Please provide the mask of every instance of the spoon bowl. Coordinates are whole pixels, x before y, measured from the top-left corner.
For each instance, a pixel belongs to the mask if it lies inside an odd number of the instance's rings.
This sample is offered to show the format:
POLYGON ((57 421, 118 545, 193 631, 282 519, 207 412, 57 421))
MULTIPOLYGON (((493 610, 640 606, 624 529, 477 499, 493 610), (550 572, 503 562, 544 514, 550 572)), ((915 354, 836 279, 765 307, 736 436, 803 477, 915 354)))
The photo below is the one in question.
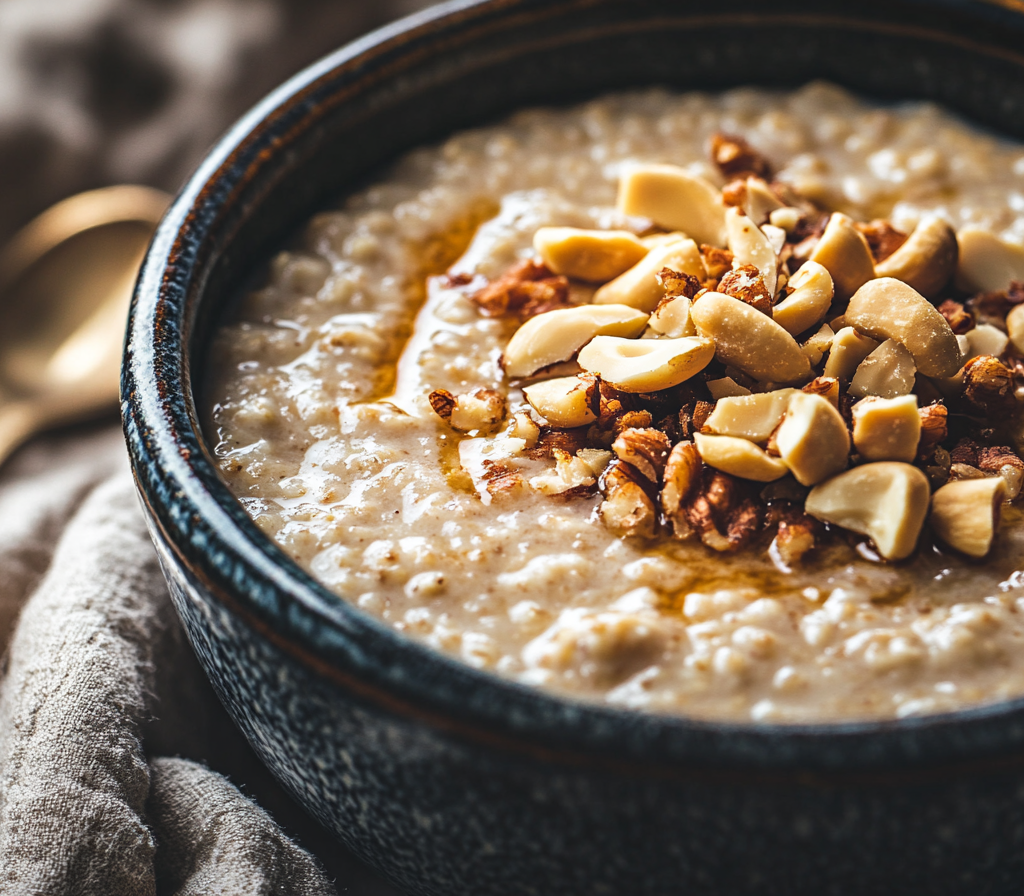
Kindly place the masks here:
POLYGON ((118 372, 126 318, 133 286, 150 239, 171 198, 158 190, 135 186, 115 186, 78 194, 53 206, 21 230, 0 255, 0 464, 31 434, 62 424, 80 421, 115 406, 118 393, 118 372))

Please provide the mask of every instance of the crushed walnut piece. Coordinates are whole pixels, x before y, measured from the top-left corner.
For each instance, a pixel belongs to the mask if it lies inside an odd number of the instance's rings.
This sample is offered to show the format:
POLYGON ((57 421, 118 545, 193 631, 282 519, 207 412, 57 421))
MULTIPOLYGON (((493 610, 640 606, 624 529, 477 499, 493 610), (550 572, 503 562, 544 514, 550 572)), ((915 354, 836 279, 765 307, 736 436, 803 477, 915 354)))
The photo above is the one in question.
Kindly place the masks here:
POLYGON ((964 305, 951 299, 947 299, 937 306, 939 312, 946 320, 955 334, 962 335, 973 329, 975 325, 973 316, 966 309, 964 305))
POLYGON ((990 416, 1012 413, 1016 408, 1016 402, 1012 372, 1007 366, 992 356, 983 355, 969 361, 964 368, 964 397, 967 403, 980 413, 990 416))
POLYGON ((701 281, 693 275, 671 269, 666 267, 661 269, 657 276, 665 291, 665 295, 661 302, 663 304, 669 302, 673 299, 681 296, 687 298, 692 299, 701 288, 701 281))
POLYGON ((469 297, 486 317, 498 317, 513 314, 525 319, 569 304, 569 278, 556 275, 542 263, 533 258, 517 263, 498 279, 490 283, 469 297))
POLYGON ((758 152, 742 137, 720 133, 716 133, 711 137, 710 152, 712 160, 725 177, 734 178, 752 176, 769 179, 771 175, 771 168, 766 158, 758 152))
POLYGON ((909 235, 898 230, 885 220, 876 219, 866 223, 856 223, 856 227, 867 241, 875 262, 880 263, 889 257, 908 240, 909 235))
POLYGON ((612 449, 620 460, 632 466, 649 481, 656 484, 660 483, 671 448, 668 437, 661 431, 651 428, 631 428, 622 430, 612 445, 612 449))
POLYGON ((738 299, 767 315, 771 316, 773 298, 766 285, 763 275, 754 265, 743 264, 724 274, 717 287, 717 291, 738 299))

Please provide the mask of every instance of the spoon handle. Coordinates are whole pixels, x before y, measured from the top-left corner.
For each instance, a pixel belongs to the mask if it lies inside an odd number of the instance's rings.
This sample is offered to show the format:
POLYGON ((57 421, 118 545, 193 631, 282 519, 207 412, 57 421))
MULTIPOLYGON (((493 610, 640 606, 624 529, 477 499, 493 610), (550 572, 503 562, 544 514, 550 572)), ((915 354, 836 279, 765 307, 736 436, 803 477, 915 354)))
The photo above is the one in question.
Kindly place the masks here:
POLYGON ((21 401, 11 401, 0 404, 0 465, 1 467, 14 451, 31 435, 36 431, 40 423, 39 416, 35 409, 29 402, 21 401))

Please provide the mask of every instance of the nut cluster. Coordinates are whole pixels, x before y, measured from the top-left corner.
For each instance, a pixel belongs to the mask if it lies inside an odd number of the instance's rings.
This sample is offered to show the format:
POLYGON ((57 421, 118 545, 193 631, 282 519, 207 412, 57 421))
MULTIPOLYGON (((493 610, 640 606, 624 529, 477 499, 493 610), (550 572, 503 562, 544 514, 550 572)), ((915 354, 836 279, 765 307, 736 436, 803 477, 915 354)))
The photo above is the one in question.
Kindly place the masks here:
POLYGON ((997 534, 1002 504, 1018 497, 1024 474, 1021 404, 1024 393, 1024 284, 972 295, 952 284, 972 280, 963 267, 957 233, 940 217, 925 218, 907 235, 885 221, 857 222, 840 212, 827 213, 774 179, 768 161, 740 138, 716 134, 710 152, 726 183, 721 188, 681 167, 663 164, 636 165, 620 181, 618 207, 625 220, 649 222, 642 232, 543 226, 534 237, 535 256, 488 284, 452 277, 486 316, 513 316, 521 322, 501 358, 510 391, 521 390, 525 403, 513 409, 506 431, 474 447, 507 419, 506 396, 488 389, 456 396, 439 389, 430 395, 431 407, 455 429, 480 436, 462 443, 464 467, 475 451, 482 459, 474 484, 487 501, 527 488, 565 499, 602 494, 598 514, 610 532, 626 537, 697 539, 718 552, 763 543, 777 565, 787 569, 828 538, 864 539, 882 560, 902 560, 914 552, 926 527, 936 541, 974 558, 987 555, 997 534), (590 303, 574 304, 570 280, 595 287, 590 303), (541 474, 527 477, 530 461, 549 464, 541 474))

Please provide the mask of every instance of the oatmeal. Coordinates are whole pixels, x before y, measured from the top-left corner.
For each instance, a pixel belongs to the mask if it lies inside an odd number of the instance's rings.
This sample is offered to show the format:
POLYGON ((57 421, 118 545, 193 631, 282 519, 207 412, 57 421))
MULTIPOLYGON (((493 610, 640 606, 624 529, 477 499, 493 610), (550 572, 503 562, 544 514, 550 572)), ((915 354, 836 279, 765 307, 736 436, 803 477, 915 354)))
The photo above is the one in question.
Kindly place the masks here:
POLYGON ((379 182, 311 221, 295 245, 272 260, 263 286, 246 294, 212 346, 206 427, 222 474, 260 529, 329 588, 405 634, 497 674, 562 693, 630 708, 707 718, 796 722, 898 717, 939 712, 1024 694, 1024 520, 1015 502, 1024 479, 1024 284, 1024 149, 971 129, 934 106, 873 107, 830 85, 814 84, 791 94, 742 89, 719 95, 648 92, 615 95, 564 111, 534 110, 406 156, 379 182))

